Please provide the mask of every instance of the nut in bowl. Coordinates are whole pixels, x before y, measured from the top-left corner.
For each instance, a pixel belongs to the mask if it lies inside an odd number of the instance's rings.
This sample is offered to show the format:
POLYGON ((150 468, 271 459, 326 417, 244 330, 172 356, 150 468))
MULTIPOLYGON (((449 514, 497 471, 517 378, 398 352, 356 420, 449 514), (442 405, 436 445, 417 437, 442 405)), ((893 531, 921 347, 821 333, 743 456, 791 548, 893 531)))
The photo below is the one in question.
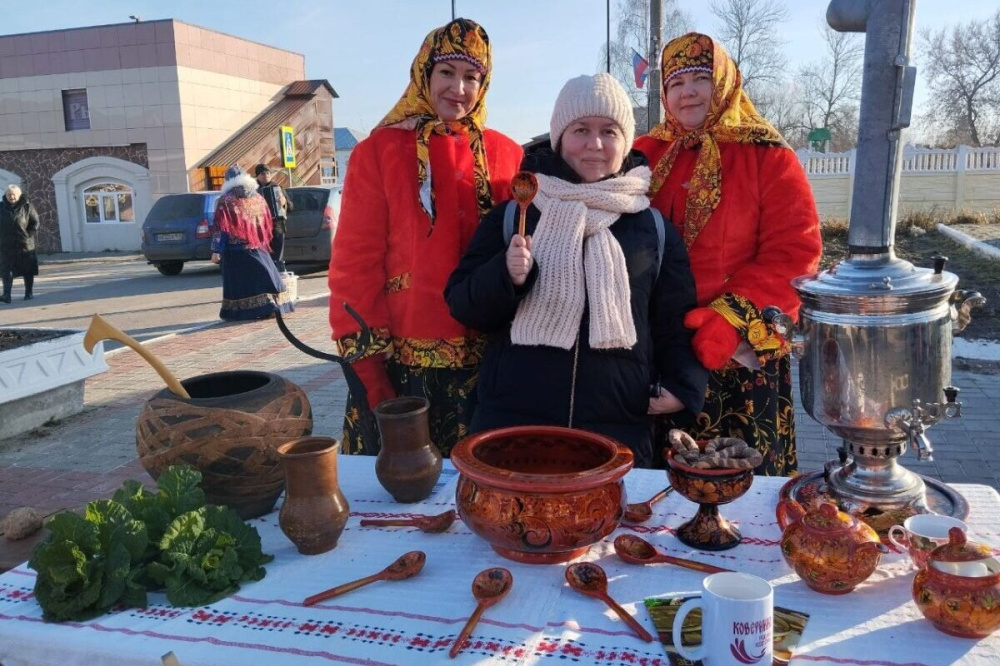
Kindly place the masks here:
POLYGON ((460 474, 455 494, 459 516, 472 531, 485 540, 502 556, 524 563, 552 563, 569 561, 585 553, 589 547, 615 530, 621 521, 627 502, 622 478, 633 467, 633 454, 627 448, 607 437, 574 429, 546 426, 520 426, 489 431, 465 438, 452 451, 450 459, 460 474))
MULTIPOLYGON (((747 458, 742 469, 736 468, 734 458, 718 455, 720 440, 697 442, 681 431, 673 430, 669 435, 672 447, 666 454, 667 473, 672 486, 684 497, 699 504, 699 509, 695 517, 678 528, 677 536, 685 544, 697 549, 715 551, 729 549, 739 544, 742 538, 740 531, 720 515, 718 506, 731 502, 746 493, 753 481, 753 458, 747 458), (734 466, 711 468, 713 458, 718 464, 734 466)), ((759 457, 760 453, 750 449, 759 457)))

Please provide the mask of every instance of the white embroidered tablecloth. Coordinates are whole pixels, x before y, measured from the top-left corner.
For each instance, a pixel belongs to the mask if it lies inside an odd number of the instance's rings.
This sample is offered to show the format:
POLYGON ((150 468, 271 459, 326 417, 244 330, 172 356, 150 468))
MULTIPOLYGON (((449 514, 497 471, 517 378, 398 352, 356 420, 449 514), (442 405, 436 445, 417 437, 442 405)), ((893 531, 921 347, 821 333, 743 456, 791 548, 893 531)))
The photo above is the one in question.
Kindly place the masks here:
MULTIPOLYGON (((425 503, 397 505, 375 480, 372 458, 343 456, 340 460, 340 479, 352 516, 336 550, 317 556, 300 556, 277 526, 277 512, 251 522, 262 535, 264 551, 276 555, 263 581, 248 584, 231 597, 205 608, 173 608, 162 594, 151 594, 149 608, 119 610, 87 622, 45 623, 31 593, 36 575, 24 564, 0 576, 0 663, 4 666, 41 665, 63 666, 103 664, 157 666, 163 654, 172 651, 183 666, 333 664, 422 666, 436 664, 568 664, 667 666, 661 645, 641 642, 599 601, 579 595, 564 583, 564 565, 526 565, 502 559, 458 520, 445 534, 428 535, 409 528, 359 528, 359 518, 437 513, 454 506, 455 472, 448 466, 437 491, 425 503), (515 582, 508 597, 485 613, 463 652, 453 661, 446 656, 452 642, 475 606, 470 587, 476 573, 494 565, 511 569, 515 582), (376 572, 409 550, 424 550, 428 560, 421 574, 407 581, 375 583, 310 608, 300 602, 311 594, 376 572)), ((847 596, 825 596, 809 590, 789 569, 780 556, 774 508, 783 479, 758 477, 749 492, 721 512, 741 528, 745 541, 737 548, 719 553, 696 553, 675 539, 674 529, 694 514, 695 506, 675 493, 655 506, 653 518, 642 526, 623 526, 584 556, 600 563, 608 573, 610 594, 652 632, 654 628, 642 602, 647 597, 689 595, 698 591, 702 574, 668 565, 636 566, 622 563, 610 546, 617 533, 637 533, 672 554, 763 576, 775 585, 775 604, 811 615, 792 665, 924 666, 1000 664, 1000 633, 980 641, 950 637, 934 629, 921 615, 909 596, 913 572, 905 555, 888 554, 874 577, 847 596)), ((1000 497, 991 487, 958 485, 973 509, 968 521, 975 539, 1000 549, 1000 497)), ((667 484, 663 471, 634 470, 625 478, 630 499, 643 500, 667 484)))

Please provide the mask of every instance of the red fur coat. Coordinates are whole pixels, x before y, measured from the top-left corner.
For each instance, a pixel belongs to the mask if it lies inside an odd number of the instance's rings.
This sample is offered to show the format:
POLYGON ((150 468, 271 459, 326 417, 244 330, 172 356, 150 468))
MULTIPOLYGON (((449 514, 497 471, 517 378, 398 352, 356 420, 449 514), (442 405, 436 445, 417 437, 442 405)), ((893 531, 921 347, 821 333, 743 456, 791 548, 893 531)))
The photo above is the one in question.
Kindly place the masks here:
MULTIPOLYGON (((699 306, 706 306, 723 293, 733 293, 747 297, 759 309, 773 304, 796 319, 800 304, 797 294, 789 283, 793 278, 816 272, 822 249, 818 215, 808 180, 795 154, 788 148, 744 144, 722 143, 720 147, 722 169, 721 200, 709 221, 689 248, 691 266, 695 277, 699 306)), ((693 172, 697 149, 681 150, 670 175, 651 201, 682 233, 688 182, 693 172)), ((636 140, 635 145, 655 165, 668 147, 667 143, 645 136, 636 140)))

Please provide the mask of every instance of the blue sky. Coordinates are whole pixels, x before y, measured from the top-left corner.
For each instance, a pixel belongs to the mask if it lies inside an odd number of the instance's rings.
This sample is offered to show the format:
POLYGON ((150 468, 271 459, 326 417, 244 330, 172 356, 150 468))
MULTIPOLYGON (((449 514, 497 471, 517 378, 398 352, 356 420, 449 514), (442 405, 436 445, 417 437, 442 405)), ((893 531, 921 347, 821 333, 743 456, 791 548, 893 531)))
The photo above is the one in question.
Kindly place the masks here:
MULTIPOLYGON (((141 0, 82 3, 77 0, 49 0, 19 4, 17 11, 5 12, 0 33, 8 34, 129 21, 130 13, 147 19, 173 18, 305 54, 308 78, 327 78, 341 96, 334 104, 335 124, 366 130, 378 122, 405 89, 410 62, 427 31, 451 19, 451 0, 289 0, 279 3, 185 0, 161 1, 141 0)), ((456 0, 457 14, 479 21, 488 31, 494 46, 495 65, 488 99, 489 125, 521 141, 547 130, 552 103, 565 80, 603 68, 602 47, 605 40, 605 0, 456 0)), ((787 0, 791 20, 782 27, 790 68, 819 57, 817 25, 825 15, 828 0, 787 0)), ((917 5, 917 30, 985 18, 997 10, 997 0, 920 0, 917 5)), ((708 9, 708 0, 681 0, 680 5, 692 16, 694 28, 712 34, 716 24, 708 9)), ((919 80, 917 98, 918 107, 925 94, 919 80)))

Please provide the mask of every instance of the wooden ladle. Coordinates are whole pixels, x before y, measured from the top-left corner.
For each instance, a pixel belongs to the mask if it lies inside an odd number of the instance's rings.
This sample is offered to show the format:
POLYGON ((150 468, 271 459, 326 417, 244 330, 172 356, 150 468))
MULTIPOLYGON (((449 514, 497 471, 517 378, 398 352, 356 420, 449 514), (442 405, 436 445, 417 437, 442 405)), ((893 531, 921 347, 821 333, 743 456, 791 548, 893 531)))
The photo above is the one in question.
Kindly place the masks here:
POLYGON ((159 359, 137 341, 102 318, 99 314, 95 314, 84 336, 83 345, 87 353, 92 353, 97 342, 108 339, 116 340, 131 348, 147 361, 166 383, 171 392, 185 399, 190 399, 190 396, 178 380, 163 364, 159 359))
POLYGON ((427 533, 440 533, 446 531, 454 522, 457 515, 455 510, 449 510, 440 514, 428 516, 420 515, 402 519, 363 519, 359 522, 362 527, 371 526, 409 526, 416 527, 420 530, 427 533))
POLYGON ((519 215, 518 234, 523 237, 525 236, 526 226, 526 211, 528 206, 532 201, 537 193, 539 187, 537 177, 533 174, 526 171, 520 171, 514 175, 511 181, 511 186, 513 197, 517 203, 519 210, 519 215))
POLYGON ((513 584, 513 577, 510 571, 504 568, 494 567, 483 571, 476 575, 472 584, 472 592, 477 602, 477 607, 464 626, 449 651, 449 656, 454 659, 460 652, 465 642, 480 619, 484 611, 504 598, 510 590, 513 584))
POLYGON ((608 585, 607 577, 603 569, 599 565, 592 563, 578 563, 568 566, 565 572, 565 577, 570 586, 585 595, 602 600, 607 605, 643 640, 647 642, 653 642, 653 636, 644 628, 623 608, 609 596, 607 591, 608 585))
POLYGON ((654 545, 639 537, 631 535, 621 535, 614 540, 614 548, 617 555, 624 561, 631 564, 643 564, 666 563, 701 572, 710 573, 730 572, 732 570, 668 555, 659 551, 654 545))
POLYGON ((399 557, 390 565, 378 573, 332 588, 311 596, 303 601, 303 605, 310 606, 325 600, 338 596, 376 581, 385 580, 397 581, 407 579, 419 573, 424 566, 426 559, 425 553, 421 551, 410 551, 399 557))
POLYGON ((623 518, 630 523, 642 523, 652 517, 652 505, 668 496, 674 490, 672 486, 668 486, 644 502, 628 504, 623 518))

